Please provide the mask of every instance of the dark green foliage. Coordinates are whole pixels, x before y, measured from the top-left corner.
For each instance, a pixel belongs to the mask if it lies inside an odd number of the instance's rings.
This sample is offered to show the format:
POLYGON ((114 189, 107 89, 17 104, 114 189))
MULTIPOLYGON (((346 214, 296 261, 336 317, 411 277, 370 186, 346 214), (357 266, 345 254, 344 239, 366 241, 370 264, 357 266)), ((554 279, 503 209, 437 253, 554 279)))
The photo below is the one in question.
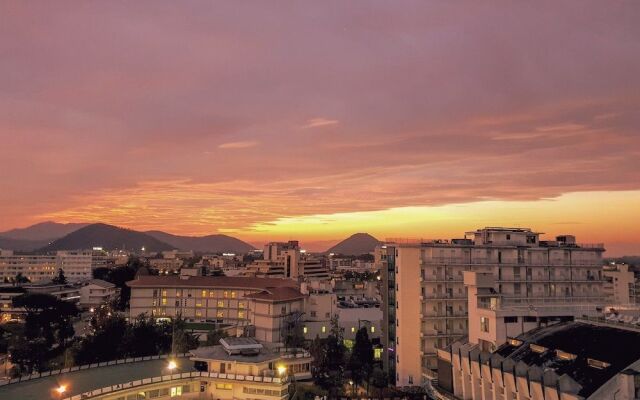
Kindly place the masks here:
POLYGON ((61 284, 59 285, 65 284, 67 283, 67 279, 64 274, 64 272, 62 268, 61 267, 58 271, 58 275, 52 279, 52 283, 57 284, 61 284))
POLYGON ((357 385, 368 381, 373 370, 374 362, 374 350, 371 342, 368 336, 367 328, 363 327, 357 331, 355 343, 348 363, 348 368, 351 373, 351 378, 354 382, 357 385))
POLYGON ((316 338, 311 344, 310 351, 314 359, 312 366, 312 374, 315 384, 328 391, 332 395, 336 395, 338 390, 342 388, 344 379, 345 359, 346 348, 343 343, 343 338, 342 329, 339 327, 337 318, 333 318, 331 322, 332 326, 330 335, 325 339, 316 338))

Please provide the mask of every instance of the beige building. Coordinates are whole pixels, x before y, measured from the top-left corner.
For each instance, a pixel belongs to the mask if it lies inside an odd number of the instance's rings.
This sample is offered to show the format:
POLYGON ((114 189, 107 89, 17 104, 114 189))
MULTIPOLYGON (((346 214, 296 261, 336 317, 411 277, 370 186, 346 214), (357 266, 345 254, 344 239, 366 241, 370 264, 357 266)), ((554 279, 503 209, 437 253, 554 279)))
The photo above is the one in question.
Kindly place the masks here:
POLYGON ((126 284, 131 287, 130 314, 132 318, 142 314, 147 314, 157 318, 173 318, 179 315, 190 321, 209 322, 246 327, 257 339, 269 342, 277 342, 283 340, 283 334, 300 316, 304 311, 305 296, 299 291, 294 281, 286 279, 238 277, 184 276, 140 276, 126 284))
POLYGON ((84 286, 80 288, 80 299, 79 306, 85 309, 93 308, 107 303, 114 298, 117 293, 116 285, 99 279, 93 279, 84 286))
POLYGON ((603 290, 609 304, 627 306, 640 306, 640 280, 636 275, 636 273, 629 265, 621 263, 612 263, 603 266, 604 285, 603 290))
MULTIPOLYGON (((477 299, 481 303, 477 306, 491 309, 491 302, 498 303, 501 310, 507 307, 519 308, 525 311, 511 315, 504 323, 514 323, 512 317, 526 315, 526 319, 516 319, 518 324, 535 320, 535 324, 544 323, 543 314, 527 312, 533 308, 540 311, 540 303, 547 309, 568 301, 592 310, 602 301, 602 275, 601 271, 603 246, 578 244, 572 236, 559 236, 553 241, 540 241, 540 234, 524 228, 486 228, 466 233, 464 239, 442 240, 389 240, 385 247, 394 249, 393 262, 385 262, 394 269, 391 274, 383 271, 384 287, 390 287, 385 297, 386 316, 390 325, 386 331, 395 331, 395 338, 385 339, 395 360, 395 385, 400 386, 420 385, 426 378, 435 377, 433 371, 437 369, 437 356, 436 351, 471 333, 470 326, 483 332, 488 321, 480 322, 468 317, 467 291, 464 282, 464 271, 484 272, 493 275, 495 286, 488 290, 496 300, 477 299), (395 315, 395 320, 388 316, 395 315)), ((489 351, 492 342, 483 344, 489 351)))
POLYGON ((438 385, 434 394, 437 399, 484 400, 488 399, 503 400, 632 400, 640 397, 640 333, 640 329, 616 327, 585 321, 559 323, 546 327, 542 327, 510 339, 493 353, 482 351, 477 344, 456 342, 446 350, 439 350, 438 385))
POLYGON ((295 279, 293 280, 306 279, 321 280, 330 278, 329 270, 324 264, 323 260, 308 254, 303 250, 300 249, 298 241, 290 241, 288 242, 272 242, 265 245, 263 253, 263 259, 254 261, 248 268, 247 273, 253 276, 266 277, 277 277, 295 279))
POLYGON ((68 281, 78 281, 92 278, 92 251, 60 251, 53 255, 28 255, 14 254, 14 252, 9 250, 0 250, 0 280, 5 281, 11 281, 19 274, 27 278, 32 282, 36 282, 49 281, 56 277, 59 269, 63 270, 68 281))

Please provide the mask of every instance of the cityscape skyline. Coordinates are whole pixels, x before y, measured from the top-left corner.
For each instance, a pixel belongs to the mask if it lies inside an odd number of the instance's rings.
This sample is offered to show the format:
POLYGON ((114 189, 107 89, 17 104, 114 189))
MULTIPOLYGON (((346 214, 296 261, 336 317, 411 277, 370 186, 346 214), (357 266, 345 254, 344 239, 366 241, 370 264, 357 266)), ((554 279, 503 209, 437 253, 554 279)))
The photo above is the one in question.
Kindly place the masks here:
POLYGON ((588 3, 577 12, 573 5, 550 3, 554 6, 416 3, 405 8, 379 2, 365 8, 355 4, 296 4, 288 6, 191 3, 186 6, 156 2, 152 14, 144 4, 37 4, 6 2, 0 5, 0 46, 4 61, 0 66, 0 171, 0 231, 48 220, 60 222, 102 222, 139 230, 160 229, 182 235, 225 233, 254 243, 291 239, 312 243, 336 241, 356 232, 367 232, 381 239, 398 236, 448 238, 478 226, 529 226, 551 235, 573 232, 583 241, 606 243, 609 255, 640 254, 640 209, 639 124, 637 113, 640 60, 636 3, 588 3))

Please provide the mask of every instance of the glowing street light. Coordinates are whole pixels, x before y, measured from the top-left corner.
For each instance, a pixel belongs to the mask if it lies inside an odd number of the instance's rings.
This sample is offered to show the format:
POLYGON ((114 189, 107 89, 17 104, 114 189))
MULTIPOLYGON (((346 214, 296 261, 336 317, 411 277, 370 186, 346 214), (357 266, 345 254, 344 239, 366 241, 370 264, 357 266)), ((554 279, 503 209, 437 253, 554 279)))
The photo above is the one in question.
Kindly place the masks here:
POLYGON ((279 375, 280 376, 284 376, 287 371, 287 370, 286 366, 282 365, 281 365, 277 367, 277 371, 279 375))
POLYGON ((59 387, 55 388, 55 392, 57 392, 60 399, 63 395, 65 393, 67 389, 66 385, 60 385, 59 387))
POLYGON ((175 370, 177 367, 177 363, 174 361, 172 360, 168 362, 167 368, 170 372, 171 371, 175 370))

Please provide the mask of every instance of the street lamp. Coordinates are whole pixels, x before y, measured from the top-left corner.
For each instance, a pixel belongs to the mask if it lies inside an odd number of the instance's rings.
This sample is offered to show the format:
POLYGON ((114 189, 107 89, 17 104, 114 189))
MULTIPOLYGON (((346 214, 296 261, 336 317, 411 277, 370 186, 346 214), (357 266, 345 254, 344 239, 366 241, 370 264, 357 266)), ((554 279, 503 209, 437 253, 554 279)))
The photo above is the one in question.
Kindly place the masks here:
POLYGON ((59 387, 55 388, 55 390, 58 394, 59 398, 61 399, 63 395, 66 391, 67 388, 66 385, 60 385, 59 387))
POLYGON ((280 377, 283 377, 287 371, 287 370, 286 366, 282 365, 280 365, 277 367, 277 371, 280 377))
POLYGON ((170 360, 167 365, 167 369, 170 371, 172 371, 176 369, 177 368, 177 364, 174 360, 170 360))

